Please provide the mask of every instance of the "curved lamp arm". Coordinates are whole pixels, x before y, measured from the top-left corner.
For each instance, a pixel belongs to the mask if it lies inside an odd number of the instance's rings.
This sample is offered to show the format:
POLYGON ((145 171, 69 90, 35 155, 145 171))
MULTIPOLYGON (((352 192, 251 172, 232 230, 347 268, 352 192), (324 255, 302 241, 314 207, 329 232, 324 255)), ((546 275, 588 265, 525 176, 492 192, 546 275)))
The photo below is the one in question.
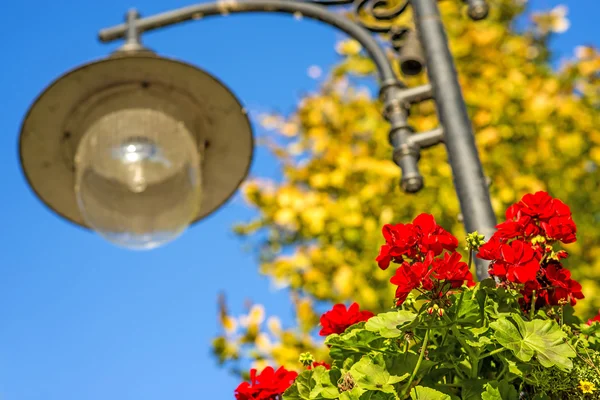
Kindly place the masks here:
POLYGON ((129 38, 138 34, 187 21, 213 16, 241 13, 261 12, 295 14, 299 13, 304 17, 317 20, 338 28, 360 43, 375 64, 380 78, 380 95, 384 104, 384 116, 391 125, 389 138, 394 150, 394 160, 402 170, 401 187, 407 192, 417 192, 423 187, 423 180, 418 169, 419 146, 411 140, 411 131, 407 123, 407 102, 409 98, 403 94, 404 85, 397 79, 391 63, 384 50, 377 42, 369 31, 356 22, 342 15, 328 10, 323 4, 290 0, 225 0, 212 3, 203 3, 182 8, 139 19, 131 17, 129 12, 127 23, 104 29, 99 32, 99 39, 104 42, 108 42, 123 38, 129 38))

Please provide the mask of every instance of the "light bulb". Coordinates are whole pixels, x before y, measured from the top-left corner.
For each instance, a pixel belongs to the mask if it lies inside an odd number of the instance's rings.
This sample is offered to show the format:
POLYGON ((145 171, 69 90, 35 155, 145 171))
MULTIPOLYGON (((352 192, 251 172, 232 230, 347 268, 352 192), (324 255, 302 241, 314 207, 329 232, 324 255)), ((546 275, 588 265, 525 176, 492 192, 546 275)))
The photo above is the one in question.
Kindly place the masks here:
POLYGON ((109 112, 90 123, 79 144, 75 158, 76 174, 75 190, 79 207, 86 223, 105 239, 119 246, 131 249, 153 249, 177 238, 194 219, 200 206, 201 186, 200 158, 195 141, 185 126, 167 114, 157 110, 144 108, 129 108, 109 112))

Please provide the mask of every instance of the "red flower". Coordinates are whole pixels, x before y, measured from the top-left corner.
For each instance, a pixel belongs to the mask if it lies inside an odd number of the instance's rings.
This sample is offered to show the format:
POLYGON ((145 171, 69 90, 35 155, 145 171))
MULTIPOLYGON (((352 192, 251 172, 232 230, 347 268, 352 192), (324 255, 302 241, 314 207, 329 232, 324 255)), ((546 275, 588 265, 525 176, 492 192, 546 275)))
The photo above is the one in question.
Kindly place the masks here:
POLYGON ((506 241, 506 240, 519 237, 523 237, 525 238, 535 236, 540 234, 541 230, 535 223, 535 221, 529 216, 525 215, 514 220, 510 219, 496 226, 498 237, 506 241))
POLYGON ((282 366, 276 371, 271 367, 266 367, 261 373, 257 375, 257 369, 251 369, 250 374, 250 383, 246 382, 242 382, 235 390, 235 398, 238 400, 275 400, 281 398, 281 395, 291 386, 298 375, 295 371, 288 371, 282 366))
POLYGON ((535 308, 536 310, 548 305, 549 303, 548 291, 546 289, 542 289, 542 286, 538 280, 526 282, 521 290, 521 294, 523 297, 519 299, 519 303, 520 303, 523 311, 527 313, 530 309, 533 298, 533 293, 535 290, 536 294, 535 308))
POLYGON ((432 216, 427 214, 421 214, 415 218, 411 224, 384 225, 382 232, 387 243, 381 247, 380 252, 376 259, 381 269, 388 269, 390 262, 401 263, 404 261, 404 257, 411 259, 421 259, 429 252, 433 252, 436 256, 442 253, 444 249, 450 251, 454 251, 458 245, 458 240, 452 235, 437 224, 432 216))
POLYGON ((495 260, 501 257, 500 248, 501 250, 502 242, 499 238, 500 235, 494 234, 488 241, 479 248, 479 252, 477 253, 477 257, 482 259, 489 260, 495 260))
POLYGON ((328 370, 330 370, 332 366, 324 362, 318 362, 316 361, 311 364, 313 365, 308 366, 307 369, 310 370, 319 366, 323 366, 324 367, 328 370))
POLYGON ((571 272, 561 266, 561 264, 557 262, 551 262, 545 269, 545 276, 553 290, 549 290, 550 294, 549 301, 551 305, 558 305, 562 302, 569 302, 572 306, 576 305, 577 299, 583 299, 582 286, 576 281, 571 278, 571 272))
POLYGON ((435 259, 433 263, 433 276, 440 281, 446 281, 443 283, 450 283, 452 288, 460 288, 466 281, 469 286, 473 286, 474 284, 472 275, 467 264, 461 260, 461 255, 455 251, 453 254, 445 253, 443 259, 435 259))
POLYGON ((491 274, 500 278, 505 278, 514 283, 523 283, 536 279, 536 275, 540 268, 539 257, 537 252, 533 248, 530 243, 520 240, 514 240, 508 244, 502 244, 500 247, 500 257, 492 261, 490 268, 491 274))
POLYGON ((431 251, 437 256, 442 253, 444 249, 451 251, 455 251, 458 246, 458 239, 441 227, 442 226, 437 225, 433 216, 428 214, 421 214, 413 220, 414 227, 416 227, 420 235, 419 245, 421 253, 425 254, 431 251))
POLYGON ((412 224, 399 224, 395 225, 385 224, 382 230, 383 235, 387 243, 381 247, 380 252, 376 260, 380 268, 386 270, 391 262, 401 263, 403 254, 412 259, 416 254, 416 247, 418 239, 417 233, 412 224))
POLYGON ((497 226, 497 233, 500 239, 504 241, 514 238, 530 238, 541 234, 551 241, 558 240, 564 243, 573 243, 576 239, 576 227, 571 215, 569 207, 559 200, 552 198, 548 193, 540 191, 534 194, 527 194, 518 202, 507 209, 506 216, 507 220, 497 226))
POLYGON ((371 311, 359 311, 359 306, 357 303, 353 303, 348 309, 342 304, 337 304, 333 306, 332 310, 326 312, 321 316, 320 321, 322 328, 319 333, 322 336, 326 336, 330 334, 341 334, 349 327, 359 322, 366 321, 374 315, 371 311))
POLYGON ((517 203, 518 213, 527 215, 533 218, 544 219, 549 219, 555 215, 554 199, 546 192, 542 191, 539 191, 534 194, 529 193, 523 196, 521 200, 517 203))
POLYGON ((599 310, 598 314, 587 322, 588 325, 592 325, 592 324, 597 322, 600 323, 600 312, 599 310))
POLYGON ((395 274, 390 280, 391 283, 398 286, 396 290, 396 304, 400 305, 404 302, 411 291, 417 288, 422 288, 426 290, 432 290, 434 286, 430 276, 433 271, 430 268, 433 261, 433 253, 430 251, 423 262, 416 261, 412 265, 406 261, 396 270, 395 274))
POLYGON ((551 218, 548 222, 542 222, 541 225, 545 232, 546 237, 552 240, 558 240, 566 244, 576 242, 576 226, 574 222, 570 216, 566 217, 564 216, 551 218))

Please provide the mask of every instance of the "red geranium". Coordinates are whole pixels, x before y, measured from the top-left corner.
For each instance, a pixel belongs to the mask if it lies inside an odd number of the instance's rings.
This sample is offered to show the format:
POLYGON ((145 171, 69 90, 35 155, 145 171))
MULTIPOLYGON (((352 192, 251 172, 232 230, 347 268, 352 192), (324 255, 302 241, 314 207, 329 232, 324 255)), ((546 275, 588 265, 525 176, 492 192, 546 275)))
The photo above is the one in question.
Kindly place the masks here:
POLYGON ((592 325, 594 323, 600 323, 600 310, 598 314, 599 315, 597 315, 591 319, 587 322, 588 325, 592 325))
POLYGON ((435 221, 434 217, 428 214, 421 214, 415 218, 411 224, 384 225, 382 232, 386 242, 381 248, 378 256, 376 260, 381 269, 387 269, 392 261, 401 264, 405 257, 412 260, 422 260, 428 252, 433 252, 436 256, 442 253, 444 249, 454 251, 458 245, 458 241, 455 237, 438 225, 435 221))
POLYGON ((560 305, 567 303, 575 305, 577 300, 583 298, 580 284, 571 278, 571 273, 558 262, 569 255, 563 250, 554 252, 553 245, 557 240, 567 244, 576 241, 576 226, 572 219, 569 207, 559 200, 551 197, 547 192, 538 192, 534 194, 527 194, 518 202, 507 209, 506 216, 507 220, 497 226, 498 230, 487 243, 480 247, 477 257, 491 261, 490 266, 490 275, 495 276, 505 283, 516 284, 524 298, 520 300, 524 310, 530 309, 535 292, 535 308, 560 305))
POLYGON ((267 367, 258 375, 256 369, 251 369, 250 374, 250 382, 242 382, 235 391, 235 398, 238 400, 275 400, 280 399, 282 394, 291 386, 298 375, 295 371, 288 371, 283 366, 275 371, 272 367, 267 367))
POLYGON ((397 305, 402 304, 406 299, 409 293, 413 290, 419 288, 426 290, 433 290, 433 283, 430 277, 432 270, 430 269, 433 259, 433 253, 429 253, 424 261, 411 263, 405 262, 396 270, 395 274, 390 280, 391 283, 398 286, 396 290, 396 301, 397 305))
POLYGON ((571 211, 569 207, 561 201, 552 197, 546 192, 541 191, 534 194, 527 194, 518 202, 507 209, 506 216, 506 221, 497 226, 497 236, 504 241, 519 237, 525 239, 540 235, 544 236, 550 241, 560 241, 564 243, 571 243, 575 241, 576 226, 572 218, 571 211))
POLYGON ((554 290, 550 290, 549 301, 551 305, 558 305, 563 302, 567 302, 574 306, 578 299, 583 299, 584 297, 581 284, 571 278, 571 272, 561 266, 561 264, 557 262, 551 262, 545 269, 545 276, 549 283, 549 286, 554 290))
POLYGON ((568 217, 556 217, 552 218, 547 222, 542 222, 541 225, 545 232, 546 236, 551 240, 558 240, 566 244, 576 242, 576 226, 574 222, 570 216, 568 217))
POLYGON ((470 286, 474 286, 473 278, 468 266, 465 262, 461 261, 461 255, 455 252, 451 253, 445 253, 443 258, 434 258, 434 253, 430 250, 423 261, 419 261, 411 263, 405 262, 397 269, 395 275, 389 280, 392 284, 397 285, 396 294, 396 305, 402 305, 411 291, 417 289, 424 291, 428 291, 433 293, 432 298, 441 298, 450 289, 455 289, 461 287, 465 282, 470 286))
POLYGON ((413 220, 413 223, 420 235, 419 245, 419 249, 422 254, 426 254, 429 252, 433 252, 435 256, 440 255, 444 249, 450 251, 455 251, 458 246, 458 239, 445 230, 435 222, 434 216, 427 214, 421 214, 413 220))
MULTIPOLYGON (((560 261, 569 255, 563 250, 555 251, 554 244, 558 241, 569 243, 575 241, 576 226, 572 219, 571 210, 561 201, 552 197, 548 193, 540 191, 534 194, 527 194, 506 210, 506 221, 498 225, 497 230, 487 242, 479 247, 477 257, 490 261, 489 273, 505 286, 519 290, 523 297, 519 300, 524 310, 530 309, 535 297, 535 308, 568 304, 574 305, 578 299, 582 299, 581 285, 571 278, 570 272, 561 266, 560 261)), ((437 224, 430 214, 420 214, 410 224, 385 225, 382 230, 386 243, 381 248, 377 261, 380 268, 387 269, 391 262, 400 264, 390 282, 396 285, 396 305, 402 305, 412 290, 418 290, 436 304, 448 304, 440 301, 449 291, 460 288, 463 284, 474 285, 473 278, 468 266, 455 251, 458 245, 457 239, 437 224)))
POLYGON ((322 328, 319 333, 322 336, 326 336, 332 334, 341 334, 350 326, 362 321, 366 321, 374 315, 371 311, 359 311, 359 306, 357 303, 353 303, 349 308, 342 304, 337 304, 333 306, 332 310, 326 312, 321 316, 320 321, 322 328))
POLYGON ((510 219, 496 226, 497 231, 495 236, 502 239, 507 240, 519 237, 523 237, 525 238, 535 236, 539 234, 541 230, 535 223, 535 221, 529 216, 522 216, 514 219, 510 219))
POLYGON ((550 303, 549 299, 548 290, 541 285, 539 281, 535 280, 536 281, 529 281, 524 284, 521 290, 522 297, 519 302, 523 311, 526 312, 530 310, 533 300, 533 296, 535 291, 535 309, 539 309, 546 306, 550 303))
POLYGON ((400 224, 394 225, 386 224, 382 229, 383 235, 387 243, 381 247, 380 252, 376 260, 380 268, 386 270, 391 262, 401 263, 404 255, 410 258, 415 258, 417 250, 416 247, 418 239, 417 232, 412 224, 400 224))
POLYGON ((310 370, 319 366, 322 366, 329 370, 331 369, 331 365, 328 364, 324 362, 320 362, 314 361, 314 362, 306 368, 309 370, 310 370))
POLYGON ((450 283, 450 287, 455 289, 461 287, 466 281, 468 286, 472 286, 475 285, 472 275, 467 264, 461 260, 461 255, 455 251, 453 254, 445 253, 443 259, 435 259, 433 265, 433 276, 437 279, 444 282, 444 284, 450 283))
POLYGON ((530 243, 522 240, 514 240, 508 244, 502 244, 499 249, 499 257, 493 260, 490 266, 490 274, 497 277, 508 280, 515 283, 523 283, 534 280, 540 268, 540 260, 539 253, 535 251, 530 243))
POLYGON ((494 260, 500 258, 501 256, 500 250, 502 245, 503 244, 498 235, 494 234, 487 242, 480 247, 478 252, 477 257, 486 260, 494 260))

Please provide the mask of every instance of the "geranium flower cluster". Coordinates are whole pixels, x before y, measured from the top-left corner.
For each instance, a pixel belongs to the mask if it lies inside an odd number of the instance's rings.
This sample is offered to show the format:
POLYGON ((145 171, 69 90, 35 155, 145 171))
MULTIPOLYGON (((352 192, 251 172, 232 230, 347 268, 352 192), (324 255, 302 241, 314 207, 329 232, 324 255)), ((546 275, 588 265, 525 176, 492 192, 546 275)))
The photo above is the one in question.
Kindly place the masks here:
POLYGON ((331 334, 341 334, 350 326, 362 321, 366 321, 374 315, 371 311, 360 311, 358 303, 353 303, 350 307, 346 308, 345 304, 337 304, 333 306, 332 310, 326 312, 321 316, 320 321, 322 328, 319 333, 322 336, 327 336, 331 334))
POLYGON ((242 382, 235 391, 235 398, 238 400, 280 400, 282 395, 293 383, 298 375, 296 371, 288 371, 282 366, 275 371, 272 367, 265 367, 262 372, 258 374, 256 369, 251 369, 250 374, 250 382, 242 382))
POLYGON ((396 304, 401 305, 406 299, 409 293, 416 289, 429 294, 432 299, 441 299, 449 290, 461 287, 465 283, 470 286, 474 285, 473 278, 467 264, 461 260, 461 255, 455 251, 458 246, 458 239, 438 225, 432 215, 426 214, 420 214, 410 224, 385 225, 382 230, 386 243, 381 247, 380 252, 376 259, 380 268, 387 269, 391 262, 400 264, 390 282, 397 286, 396 293, 396 304))
POLYGON ((570 208, 558 199, 553 198, 546 192, 525 195, 524 197, 506 210, 506 221, 498 225, 497 230, 487 243, 480 247, 477 257, 491 261, 489 273, 503 284, 519 288, 523 296, 522 303, 524 309, 529 309, 535 296, 535 307, 551 306, 567 304, 575 305, 577 300, 584 298, 581 285, 571 278, 571 272, 562 266, 561 260, 569 256, 564 250, 554 251, 554 245, 558 243, 572 243, 576 241, 576 226, 572 218, 570 208))

